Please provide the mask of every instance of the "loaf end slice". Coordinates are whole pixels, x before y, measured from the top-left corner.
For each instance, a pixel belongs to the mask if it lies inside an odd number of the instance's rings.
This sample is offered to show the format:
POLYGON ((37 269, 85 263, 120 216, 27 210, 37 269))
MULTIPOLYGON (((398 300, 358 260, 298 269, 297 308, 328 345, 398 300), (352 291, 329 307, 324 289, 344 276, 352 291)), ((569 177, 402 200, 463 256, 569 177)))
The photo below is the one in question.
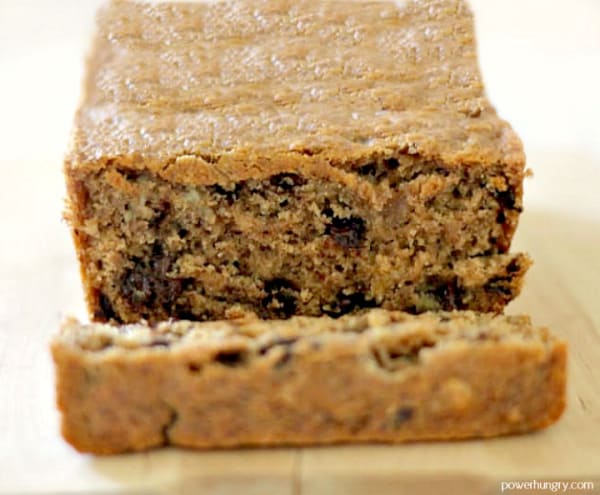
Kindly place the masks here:
POLYGON ((64 438, 79 451, 106 455, 171 445, 196 448, 328 444, 354 442, 394 442, 460 439, 522 433, 548 426, 560 417, 565 405, 566 344, 544 328, 534 328, 527 317, 482 315, 470 312, 426 313, 418 316, 377 310, 337 319, 300 317, 272 322, 249 318, 227 322, 165 322, 152 327, 140 324, 116 327, 102 324, 85 325, 69 319, 51 345, 57 374, 57 396, 64 438))

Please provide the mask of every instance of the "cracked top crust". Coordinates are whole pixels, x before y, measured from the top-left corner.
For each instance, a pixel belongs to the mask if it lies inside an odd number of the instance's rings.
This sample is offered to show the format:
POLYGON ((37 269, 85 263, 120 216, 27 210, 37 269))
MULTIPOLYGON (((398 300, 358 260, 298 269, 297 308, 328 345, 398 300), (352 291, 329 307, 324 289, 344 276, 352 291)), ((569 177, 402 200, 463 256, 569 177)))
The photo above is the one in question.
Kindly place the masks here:
POLYGON ((301 170, 309 175, 336 177, 338 173, 378 158, 410 154, 451 167, 462 165, 505 165, 508 175, 521 175, 525 163, 521 143, 508 124, 499 118, 486 97, 478 68, 471 13, 461 0, 385 1, 249 0, 207 4, 148 4, 114 0, 99 13, 97 33, 89 60, 82 104, 77 114, 71 148, 66 158, 66 169, 85 172, 97 170, 112 164, 135 169, 146 169, 172 182, 203 184, 260 178, 280 172, 301 170))

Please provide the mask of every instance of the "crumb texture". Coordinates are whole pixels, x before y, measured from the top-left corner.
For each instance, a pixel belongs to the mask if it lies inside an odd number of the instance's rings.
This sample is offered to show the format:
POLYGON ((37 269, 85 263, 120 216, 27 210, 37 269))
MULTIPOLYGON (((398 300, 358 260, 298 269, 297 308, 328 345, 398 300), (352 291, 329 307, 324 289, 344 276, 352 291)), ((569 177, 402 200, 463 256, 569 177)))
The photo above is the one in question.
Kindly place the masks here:
POLYGON ((474 309, 484 311, 499 311, 517 295, 530 261, 524 256, 507 254, 520 209, 520 199, 506 200, 494 184, 505 183, 500 169, 481 188, 479 172, 445 175, 439 170, 418 163, 385 171, 389 176, 385 186, 391 200, 378 212, 368 200, 359 198, 352 189, 329 181, 311 180, 299 174, 278 174, 265 181, 246 180, 228 186, 179 186, 144 174, 136 175, 110 170, 85 183, 87 201, 75 234, 81 238, 93 316, 100 321, 134 322, 142 318, 154 321, 170 318, 209 320, 223 318, 232 306, 272 318, 287 318, 295 314, 338 316, 370 307, 405 310, 416 313, 428 310, 474 309))

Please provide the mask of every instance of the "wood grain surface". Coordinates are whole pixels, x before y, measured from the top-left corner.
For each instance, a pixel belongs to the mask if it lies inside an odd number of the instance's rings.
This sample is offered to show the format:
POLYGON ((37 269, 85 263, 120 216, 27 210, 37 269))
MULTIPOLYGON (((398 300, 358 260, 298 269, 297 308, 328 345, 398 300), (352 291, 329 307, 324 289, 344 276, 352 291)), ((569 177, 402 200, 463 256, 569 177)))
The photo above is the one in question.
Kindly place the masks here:
MULTIPOLYGON (((78 454, 60 438, 48 341, 66 314, 85 316, 77 268, 66 225, 61 219, 63 191, 61 160, 78 95, 81 66, 97 1, 59 0, 0 0, 0 223, 2 230, 0 246, 0 494, 114 494, 340 494, 501 493, 503 481, 593 481, 595 489, 568 489, 559 493, 600 493, 600 123, 600 2, 591 0, 545 2, 540 0, 472 1, 478 22, 482 67, 492 100, 523 136, 535 176, 526 184, 526 207, 513 248, 529 251, 535 260, 521 297, 508 308, 510 313, 530 313, 538 324, 548 325, 570 342, 568 407, 562 420, 550 429, 534 434, 481 441, 295 449, 277 449, 198 452, 169 449, 142 454, 100 458, 78 454)), ((553 493, 548 490, 513 490, 503 493, 553 493)))

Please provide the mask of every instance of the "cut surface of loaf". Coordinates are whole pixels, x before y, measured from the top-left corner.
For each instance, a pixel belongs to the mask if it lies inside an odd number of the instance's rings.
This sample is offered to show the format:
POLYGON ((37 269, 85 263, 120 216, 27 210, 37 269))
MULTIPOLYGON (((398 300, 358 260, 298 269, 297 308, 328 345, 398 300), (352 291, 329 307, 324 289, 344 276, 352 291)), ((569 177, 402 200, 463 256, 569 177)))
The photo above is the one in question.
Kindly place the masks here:
POLYGON ((478 66, 471 13, 461 0, 334 2, 323 0, 251 0, 220 3, 149 4, 111 1, 100 13, 71 147, 65 161, 69 208, 67 214, 77 249, 90 316, 95 320, 130 323, 143 319, 153 322, 168 319, 212 320, 227 317, 231 306, 269 318, 286 318, 295 315, 340 315, 374 307, 412 312, 461 309, 500 312, 520 291, 522 279, 530 263, 526 255, 508 253, 521 207, 525 158, 520 140, 487 100, 478 66))
POLYGON ((142 324, 115 326, 67 321, 51 345, 57 373, 57 395, 64 437, 79 451, 107 454, 142 450, 169 445, 198 448, 324 444, 350 442, 394 442, 485 437, 525 432, 545 427, 557 420, 564 409, 566 345, 546 329, 533 327, 527 317, 482 315, 471 312, 425 313, 417 316, 375 309, 364 314, 344 316, 338 319, 299 317, 279 321, 252 319, 210 322, 164 322, 154 326, 142 324))

